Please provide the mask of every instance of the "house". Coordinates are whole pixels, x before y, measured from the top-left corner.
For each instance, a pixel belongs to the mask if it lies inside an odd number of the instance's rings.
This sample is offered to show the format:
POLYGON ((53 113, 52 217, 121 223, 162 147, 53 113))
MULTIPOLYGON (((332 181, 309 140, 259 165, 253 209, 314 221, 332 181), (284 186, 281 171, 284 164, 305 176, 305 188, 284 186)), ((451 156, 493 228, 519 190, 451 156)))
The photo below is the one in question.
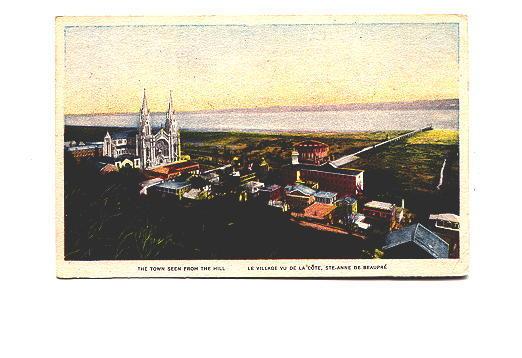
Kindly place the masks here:
POLYGON ((452 231, 459 231, 460 227, 460 218, 458 215, 450 213, 445 213, 441 214, 432 214, 429 216, 429 220, 433 225, 435 227, 439 229, 447 230, 452 231))
POLYGON ((335 205, 322 203, 318 202, 314 202, 314 203, 307 207, 303 209, 302 217, 311 221, 314 221, 326 224, 330 224, 333 223, 333 216, 332 214, 335 209, 335 205))
POLYGON ((192 175, 199 174, 200 170, 199 164, 189 160, 183 161, 158 167, 153 168, 148 170, 145 170, 145 174, 151 177, 158 177, 167 180, 172 179, 182 174, 188 174, 192 175))
POLYGON ((65 142, 64 147, 65 151, 77 162, 81 161, 82 159, 87 158, 97 157, 102 155, 102 145, 97 143, 87 144, 82 143, 77 145, 74 141, 72 142, 65 142))
POLYGON ((346 198, 339 199, 335 201, 336 210, 334 212, 334 218, 335 222, 346 225, 350 222, 350 217, 355 214, 357 214, 357 200, 352 197, 344 197, 346 198))
POLYGON ((147 195, 148 193, 148 189, 164 181, 160 178, 153 178, 144 181, 140 183, 141 190, 139 191, 140 195, 147 195))
POLYGON ((365 234, 367 233, 371 226, 371 225, 365 222, 365 216, 361 214, 357 213, 356 213, 349 215, 347 219, 347 223, 346 223, 350 231, 365 234))
POLYGON ((286 202, 289 206, 290 210, 296 212, 302 212, 305 208, 314 203, 315 199, 314 195, 316 191, 304 185, 300 184, 293 185, 287 185, 285 188, 285 198, 286 202))
POLYGON ((383 248, 385 258, 406 259, 443 259, 449 257, 449 245, 439 236, 425 227, 421 224, 417 223, 389 233, 385 236, 385 242, 383 248))
POLYGON ((363 214, 368 218, 378 222, 383 223, 389 226, 392 224, 395 218, 396 210, 396 206, 393 204, 384 202, 376 201, 370 201, 364 205, 363 214))
POLYGON ((200 176, 207 181, 212 184, 216 184, 220 182, 220 177, 218 173, 214 172, 207 172, 200 174, 200 176))
POLYGON ((259 191, 259 190, 265 186, 265 184, 261 182, 255 181, 249 181, 244 184, 244 186, 248 194, 252 195, 256 195, 259 191))
POLYGON ((344 197, 344 198, 336 200, 335 205, 339 207, 344 209, 344 211, 348 214, 353 214, 357 213, 358 208, 357 205, 357 201, 355 198, 351 197, 344 197))
POLYGON ((337 193, 324 191, 318 191, 314 194, 315 200, 315 201, 319 203, 330 204, 334 204, 337 198, 337 193))
POLYGON ((259 189, 258 198, 264 202, 269 203, 269 204, 272 202, 281 201, 282 196, 282 187, 278 185, 274 184, 271 185, 267 187, 263 187, 259 189))
POLYGON ((184 199, 195 200, 202 200, 207 199, 209 198, 210 194, 209 190, 192 188, 183 194, 182 196, 184 199))
POLYGON ((438 235, 449 244, 450 248, 450 258, 458 258, 460 249, 459 241, 460 225, 460 218, 458 215, 450 213, 442 213, 440 214, 431 214, 429 217, 430 228, 438 235))
POLYGON ((153 186, 152 188, 155 192, 159 193, 163 196, 172 196, 181 199, 185 193, 191 189, 191 184, 187 181, 182 181, 168 180, 153 186))

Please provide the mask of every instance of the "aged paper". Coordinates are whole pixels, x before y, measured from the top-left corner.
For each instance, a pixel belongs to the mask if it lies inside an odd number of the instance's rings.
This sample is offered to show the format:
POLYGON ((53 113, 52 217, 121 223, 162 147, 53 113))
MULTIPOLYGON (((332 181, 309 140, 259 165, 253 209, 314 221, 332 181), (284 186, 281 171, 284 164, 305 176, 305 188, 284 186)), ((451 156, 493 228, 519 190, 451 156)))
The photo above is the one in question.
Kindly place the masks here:
POLYGON ((465 16, 452 15, 380 16, 122 17, 57 17, 56 22, 56 227, 56 255, 58 278, 111 277, 436 277, 464 276, 468 272, 469 248, 468 215, 468 73, 467 26, 465 16))

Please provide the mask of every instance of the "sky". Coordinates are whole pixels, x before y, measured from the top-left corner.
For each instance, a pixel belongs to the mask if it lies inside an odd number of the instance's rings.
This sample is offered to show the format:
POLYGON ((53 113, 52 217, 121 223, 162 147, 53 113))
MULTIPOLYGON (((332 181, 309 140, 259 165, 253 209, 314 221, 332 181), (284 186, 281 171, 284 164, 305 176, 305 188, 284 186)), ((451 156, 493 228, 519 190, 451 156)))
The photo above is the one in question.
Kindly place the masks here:
POLYGON ((170 89, 176 111, 186 111, 256 107, 384 102, 458 98, 458 24, 358 24, 268 25, 182 25, 82 26, 65 28, 65 114, 125 113, 139 111, 144 88, 146 88, 149 107, 152 111, 166 111, 170 89))

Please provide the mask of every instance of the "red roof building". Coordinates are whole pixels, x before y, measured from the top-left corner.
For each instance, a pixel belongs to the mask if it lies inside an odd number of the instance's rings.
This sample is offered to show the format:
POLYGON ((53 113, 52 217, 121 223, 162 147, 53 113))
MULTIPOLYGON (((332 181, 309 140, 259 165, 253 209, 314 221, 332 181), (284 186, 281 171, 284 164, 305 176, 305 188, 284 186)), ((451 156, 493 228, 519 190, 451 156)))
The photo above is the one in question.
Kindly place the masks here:
POLYGON ((183 162, 179 162, 146 170, 145 172, 149 177, 154 178, 154 177, 159 178, 166 180, 174 178, 184 173, 195 174, 199 174, 200 169, 199 164, 191 161, 187 161, 183 162))
POLYGON ((295 145, 295 149, 298 153, 298 157, 299 163, 303 163, 310 164, 319 165, 323 164, 328 161, 329 151, 329 147, 327 144, 314 140, 306 140, 295 145))
POLYGON ((332 223, 332 214, 335 209, 335 205, 327 204, 315 202, 313 204, 305 208, 303 213, 303 217, 307 219, 312 219, 310 220, 326 223, 332 223))

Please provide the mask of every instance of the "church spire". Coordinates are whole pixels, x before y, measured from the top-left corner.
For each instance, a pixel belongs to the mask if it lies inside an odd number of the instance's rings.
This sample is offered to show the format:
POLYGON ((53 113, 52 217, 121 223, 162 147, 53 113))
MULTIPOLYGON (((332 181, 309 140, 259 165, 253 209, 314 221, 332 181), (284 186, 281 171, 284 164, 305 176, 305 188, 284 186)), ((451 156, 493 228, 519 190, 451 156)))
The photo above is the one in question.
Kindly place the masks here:
POLYGON ((146 91, 144 88, 142 107, 141 106, 139 125, 140 131, 142 135, 147 136, 151 134, 151 122, 150 113, 148 107, 146 95, 146 91))
POLYGON ((144 87, 143 94, 143 100, 141 109, 141 113, 144 115, 147 115, 149 112, 147 101, 146 94, 146 90, 144 87))
POLYGON ((175 112, 174 107, 173 109, 172 95, 172 91, 170 91, 169 98, 168 109, 166 115, 166 119, 165 126, 166 130, 170 132, 172 128, 176 124, 176 120, 174 116, 175 112))

